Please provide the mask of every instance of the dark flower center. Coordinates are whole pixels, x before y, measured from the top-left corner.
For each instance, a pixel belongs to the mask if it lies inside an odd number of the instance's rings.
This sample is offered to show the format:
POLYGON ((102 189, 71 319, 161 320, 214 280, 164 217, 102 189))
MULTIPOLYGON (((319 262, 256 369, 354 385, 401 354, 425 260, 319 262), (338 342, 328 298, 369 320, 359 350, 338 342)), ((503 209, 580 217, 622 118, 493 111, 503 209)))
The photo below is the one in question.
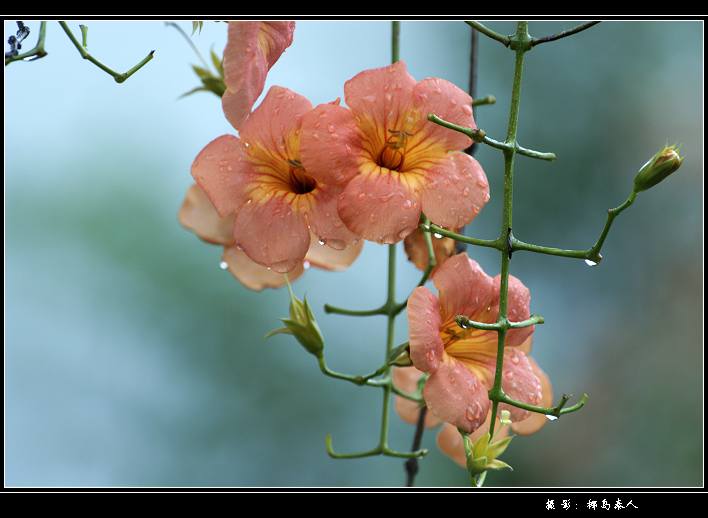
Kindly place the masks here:
POLYGON ((288 182, 293 192, 297 194, 306 194, 312 192, 317 186, 316 180, 307 174, 304 168, 299 160, 287 160, 290 166, 289 173, 288 182))

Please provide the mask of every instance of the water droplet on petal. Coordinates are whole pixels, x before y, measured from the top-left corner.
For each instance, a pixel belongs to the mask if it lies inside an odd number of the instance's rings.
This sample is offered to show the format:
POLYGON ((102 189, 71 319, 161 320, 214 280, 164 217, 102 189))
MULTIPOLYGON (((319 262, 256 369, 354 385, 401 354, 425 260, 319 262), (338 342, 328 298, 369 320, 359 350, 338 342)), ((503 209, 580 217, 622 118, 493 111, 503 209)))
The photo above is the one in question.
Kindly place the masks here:
POLYGON ((326 243, 326 239, 324 238, 319 238, 318 242, 320 246, 321 245, 325 245, 326 243))
POLYGON ((303 268, 306 270, 310 268, 311 267, 311 263, 309 261, 305 260, 303 263, 303 268))
POLYGON ((227 270, 228 268, 228 264, 227 262, 222 260, 219 264, 219 268, 222 270, 227 270))

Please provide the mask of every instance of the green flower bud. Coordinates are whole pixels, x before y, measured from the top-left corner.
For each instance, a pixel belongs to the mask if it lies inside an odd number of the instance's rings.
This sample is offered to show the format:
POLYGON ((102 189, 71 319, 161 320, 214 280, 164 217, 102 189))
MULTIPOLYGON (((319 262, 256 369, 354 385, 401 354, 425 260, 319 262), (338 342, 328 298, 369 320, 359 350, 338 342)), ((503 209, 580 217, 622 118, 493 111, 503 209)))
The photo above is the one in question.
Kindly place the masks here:
POLYGON ((478 475, 488 470, 508 469, 512 469, 511 466, 497 458, 504 452, 513 438, 513 436, 506 437, 500 440, 492 442, 488 432, 474 442, 473 444, 468 435, 464 435, 464 443, 467 459, 467 467, 469 472, 473 475, 478 475))
POLYGON ((634 180, 634 192, 640 192, 646 190, 656 185, 678 169, 683 162, 683 158, 679 155, 677 147, 672 145, 665 147, 654 155, 639 171, 634 180))
POLYGON ((290 307, 289 309, 290 317, 281 319, 285 327, 275 329, 266 334, 265 338, 280 334, 289 334, 295 337, 300 344, 309 352, 317 357, 321 357, 324 346, 324 341, 319 327, 308 303, 306 299, 300 300, 295 296, 289 283, 288 284, 290 299, 290 307))

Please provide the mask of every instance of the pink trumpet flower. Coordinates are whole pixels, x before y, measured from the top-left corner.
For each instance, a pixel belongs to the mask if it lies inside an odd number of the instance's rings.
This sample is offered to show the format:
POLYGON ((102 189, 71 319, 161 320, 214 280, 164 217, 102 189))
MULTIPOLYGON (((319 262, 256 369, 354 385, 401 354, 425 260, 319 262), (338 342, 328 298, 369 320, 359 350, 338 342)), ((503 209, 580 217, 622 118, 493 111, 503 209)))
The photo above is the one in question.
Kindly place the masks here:
POLYGON ((300 129, 302 118, 313 109, 308 99, 285 88, 273 86, 261 104, 241 126, 240 137, 224 135, 209 143, 197 156, 192 166, 192 174, 198 185, 203 189, 222 219, 235 214, 232 233, 235 245, 253 261, 278 273, 285 273, 301 267, 313 240, 323 246, 338 250, 356 246, 360 239, 341 222, 336 209, 337 197, 342 187, 312 176, 300 160, 300 129))
POLYGON ((470 96, 450 82, 436 78, 428 78, 418 82, 407 71, 405 63, 399 61, 393 65, 361 72, 345 84, 345 100, 350 109, 329 104, 321 105, 303 118, 301 156, 303 165, 315 179, 342 186, 343 190, 338 199, 338 213, 349 229, 368 240, 384 243, 394 243, 403 239, 416 228, 422 211, 436 224, 450 228, 458 228, 470 222, 489 199, 489 184, 479 162, 461 151, 472 143, 468 137, 428 121, 427 114, 434 113, 454 123, 475 129, 470 96))
MULTIPOLYGON (((490 409, 488 391, 493 384, 497 352, 497 335, 495 331, 471 328, 463 329, 455 321, 456 315, 464 315, 477 322, 495 322, 499 313, 500 277, 489 277, 477 263, 462 253, 449 258, 432 276, 439 293, 438 297, 425 287, 416 287, 408 302, 410 356, 415 367, 430 374, 424 388, 423 395, 429 410, 440 419, 470 433, 482 426, 490 409)), ((542 383, 522 345, 532 336, 534 326, 507 330, 505 343, 502 388, 509 397, 529 404, 538 405, 543 399, 542 383)), ((510 321, 519 321, 529 318, 530 292, 517 278, 510 276, 508 290, 508 317, 510 321)), ((530 416, 529 411, 503 404, 499 408, 509 410, 512 422, 522 422, 530 416)))

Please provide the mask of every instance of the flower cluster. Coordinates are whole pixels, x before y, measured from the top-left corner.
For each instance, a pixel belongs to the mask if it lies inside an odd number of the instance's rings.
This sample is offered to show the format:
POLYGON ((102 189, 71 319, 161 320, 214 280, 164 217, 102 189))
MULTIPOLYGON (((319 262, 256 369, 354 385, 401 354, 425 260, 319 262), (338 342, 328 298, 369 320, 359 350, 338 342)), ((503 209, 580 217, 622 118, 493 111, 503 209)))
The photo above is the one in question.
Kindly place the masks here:
MULTIPOLYGON (((271 86, 259 106, 253 107, 264 88, 267 73, 293 41, 294 22, 230 22, 223 63, 225 90, 222 100, 224 114, 239 135, 223 135, 210 142, 195 158, 191 170, 196 185, 190 187, 180 213, 180 222, 205 241, 224 246, 223 264, 249 289, 275 288, 300 276, 308 265, 334 270, 346 269, 359 255, 364 241, 392 244, 404 240, 409 259, 421 270, 429 264, 423 233, 418 229, 423 214, 438 226, 456 230, 470 223, 489 200, 489 184, 480 163, 463 151, 473 143, 466 135, 430 123, 427 114, 434 113, 454 124, 475 129, 471 97, 455 85, 440 78, 413 79, 403 61, 359 73, 344 84, 344 107, 339 100, 313 107, 307 98, 282 86, 271 86)), ((499 303, 499 277, 491 278, 465 254, 454 255, 455 241, 436 238, 434 246, 438 266, 431 277, 439 293, 438 297, 425 287, 418 287, 409 298, 410 355, 415 367, 394 368, 394 382, 403 390, 414 390, 423 373, 429 375, 422 393, 429 411, 426 425, 446 422, 438 438, 441 449, 463 466, 465 453, 457 429, 482 437, 490 424, 488 391, 494 378, 497 344, 496 332, 460 328, 454 318, 461 314, 480 322, 496 322, 499 303)), ((510 397, 534 405, 550 403, 550 382, 529 356, 533 327, 511 329, 506 335, 503 389, 510 397)), ((509 319, 522 320, 529 317, 529 291, 517 278, 509 278, 509 319)), ((543 426, 544 417, 508 406, 514 432, 530 433, 543 426)), ((404 421, 416 422, 418 404, 399 398, 397 408, 404 421)), ((508 432, 508 426, 499 426, 495 440, 508 432)))
MULTIPOLYGON (((314 107, 306 98, 280 85, 271 87, 258 107, 251 109, 264 87, 267 72, 293 40, 294 22, 230 22, 224 58, 225 91, 222 101, 225 115, 240 135, 224 135, 209 143, 196 157, 191 170, 197 186, 191 188, 180 213, 181 222, 206 240, 225 246, 224 260, 235 276, 251 289, 282 286, 282 272, 295 279, 306 264, 332 269, 346 268, 357 256, 365 240, 391 244, 415 235, 422 212, 439 225, 456 229, 472 221, 489 199, 489 185, 479 162, 462 151, 471 144, 471 139, 428 122, 427 115, 433 111, 456 123, 475 128, 470 96, 449 81, 433 78, 415 81, 402 61, 386 67, 361 72, 343 85, 346 108, 338 100, 314 107)), ((420 234, 416 243, 406 244, 411 256, 426 254, 420 234)))

